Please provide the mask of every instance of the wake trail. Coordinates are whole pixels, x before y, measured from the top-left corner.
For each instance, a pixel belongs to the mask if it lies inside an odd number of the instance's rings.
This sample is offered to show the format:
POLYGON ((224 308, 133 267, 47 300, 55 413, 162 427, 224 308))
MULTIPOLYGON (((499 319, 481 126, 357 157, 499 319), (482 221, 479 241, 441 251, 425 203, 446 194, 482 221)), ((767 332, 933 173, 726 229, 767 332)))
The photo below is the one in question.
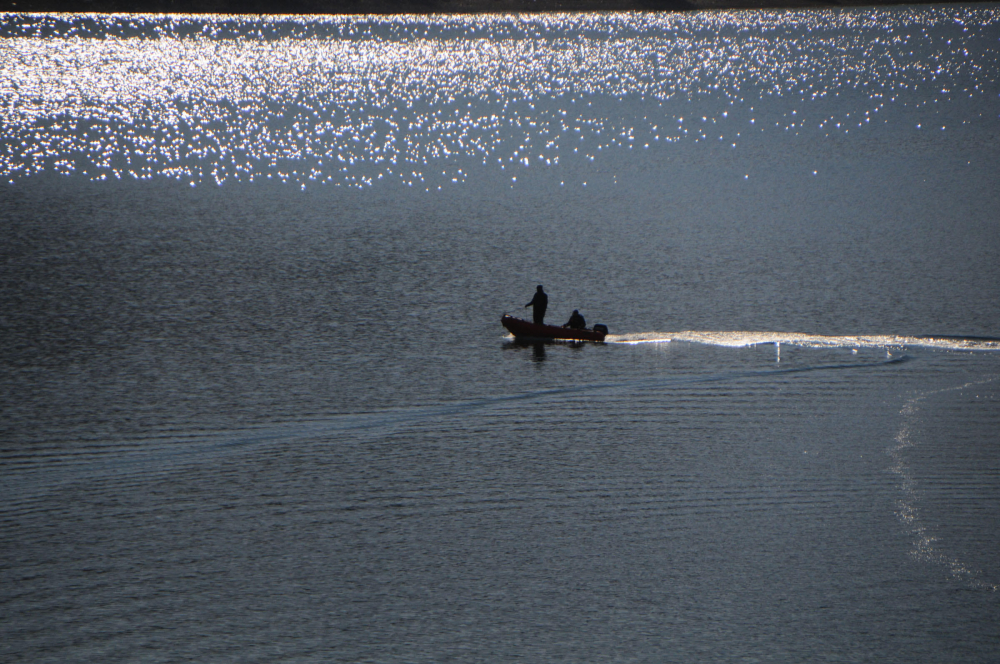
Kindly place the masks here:
POLYGON ((617 334, 608 334, 604 343, 630 344, 661 343, 677 341, 727 347, 746 347, 771 344, 783 344, 813 348, 889 348, 924 347, 944 350, 995 351, 1000 350, 1000 338, 979 336, 933 335, 906 336, 902 335, 849 335, 835 336, 785 332, 749 331, 682 331, 678 332, 648 332, 617 334))
POLYGON ((612 382, 596 382, 453 402, 358 413, 349 413, 269 424, 245 429, 191 432, 176 431, 77 450, 55 447, 49 452, 37 452, 29 456, 22 454, 0 459, 6 480, 0 490, 0 514, 7 516, 33 510, 37 501, 53 491, 86 482, 144 482, 173 473, 195 469, 208 461, 216 461, 223 456, 244 452, 277 454, 290 444, 335 437, 338 445, 361 445, 384 438, 402 429, 425 422, 457 417, 520 402, 542 401, 580 394, 617 390, 637 390, 772 377, 808 372, 858 369, 867 370, 903 363, 911 359, 906 354, 877 362, 859 362, 721 372, 712 374, 658 377, 612 382))
POLYGON ((902 423, 892 445, 885 451, 893 462, 888 470, 898 477, 901 495, 897 500, 896 516, 909 531, 913 539, 911 554, 915 558, 936 564, 945 568, 952 578, 964 583, 971 588, 997 592, 1000 588, 997 584, 985 579, 982 572, 947 552, 945 543, 939 542, 931 525, 925 524, 921 516, 918 482, 908 460, 908 451, 919 443, 919 437, 913 433, 918 427, 918 414, 922 405, 935 396, 993 383, 1000 377, 992 376, 987 378, 952 387, 921 393, 909 399, 903 406, 900 412, 902 423))

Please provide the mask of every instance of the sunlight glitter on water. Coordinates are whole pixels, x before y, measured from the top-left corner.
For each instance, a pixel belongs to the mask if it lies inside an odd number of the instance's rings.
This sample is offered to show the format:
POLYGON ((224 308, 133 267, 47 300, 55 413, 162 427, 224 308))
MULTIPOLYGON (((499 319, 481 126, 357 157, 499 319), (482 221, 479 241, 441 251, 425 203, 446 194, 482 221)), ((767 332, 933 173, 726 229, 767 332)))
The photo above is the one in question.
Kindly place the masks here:
MULTIPOLYGON (((935 85, 932 102, 981 97, 996 87, 997 50, 985 37, 995 31, 1000 13, 989 7, 894 11, 804 12, 723 12, 680 14, 586 14, 411 17, 287 17, 32 15, 7 14, 0 36, 0 175, 9 181, 46 171, 91 179, 168 177, 192 184, 276 180, 303 186, 321 183, 364 188, 386 180, 428 189, 460 184, 483 170, 523 183, 535 167, 568 168, 570 184, 580 184, 572 165, 599 163, 609 151, 657 148, 681 141, 713 141, 736 148, 751 134, 776 130, 791 135, 839 136, 885 121, 887 106, 927 106, 927 97, 906 99, 917 86, 935 85), (613 103, 626 97, 647 103, 646 117, 616 115, 613 103)), ((971 111, 960 122, 978 119, 971 111)))

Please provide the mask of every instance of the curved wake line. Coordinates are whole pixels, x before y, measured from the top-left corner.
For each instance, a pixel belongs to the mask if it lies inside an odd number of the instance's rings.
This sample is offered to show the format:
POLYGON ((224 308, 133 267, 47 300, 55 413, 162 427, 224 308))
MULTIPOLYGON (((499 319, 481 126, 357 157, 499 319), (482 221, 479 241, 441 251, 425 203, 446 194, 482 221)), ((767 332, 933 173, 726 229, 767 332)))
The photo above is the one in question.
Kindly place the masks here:
POLYGON ((911 357, 902 355, 877 362, 859 362, 726 372, 706 375, 675 376, 606 383, 592 383, 448 403, 361 413, 349 413, 314 419, 294 421, 245 429, 194 434, 177 431, 169 434, 117 442, 102 449, 88 448, 83 453, 54 449, 51 453, 0 459, 6 480, 0 488, 0 514, 9 515, 30 511, 35 500, 55 490, 83 482, 103 479, 150 478, 195 467, 201 462, 236 452, 271 448, 311 439, 340 435, 354 436, 354 440, 341 443, 357 445, 387 436, 400 429, 430 420, 459 416, 473 411, 499 407, 522 401, 538 401, 575 394, 618 389, 645 389, 778 376, 804 372, 879 368, 906 362, 911 357))
POLYGON ((937 549, 937 539, 922 522, 917 504, 918 500, 917 483, 906 461, 904 451, 915 446, 911 436, 911 421, 919 410, 919 404, 934 395, 961 390, 995 381, 999 377, 995 376, 984 380, 969 382, 959 386, 932 391, 912 398, 905 403, 900 412, 903 417, 903 422, 894 440, 894 445, 888 448, 887 453, 893 461, 888 470, 899 477, 902 496, 897 502, 896 516, 909 530, 914 539, 911 554, 915 558, 944 566, 954 579, 967 583, 969 587, 997 592, 1000 586, 981 580, 981 572, 937 549))
POLYGON ((1000 338, 988 337, 942 335, 903 336, 897 335, 853 335, 837 336, 813 335, 790 332, 743 331, 681 331, 677 332, 650 332, 619 334, 609 334, 604 342, 625 344, 661 343, 680 341, 727 347, 745 347, 770 344, 784 344, 815 348, 850 348, 925 347, 947 350, 1000 351, 1000 338))

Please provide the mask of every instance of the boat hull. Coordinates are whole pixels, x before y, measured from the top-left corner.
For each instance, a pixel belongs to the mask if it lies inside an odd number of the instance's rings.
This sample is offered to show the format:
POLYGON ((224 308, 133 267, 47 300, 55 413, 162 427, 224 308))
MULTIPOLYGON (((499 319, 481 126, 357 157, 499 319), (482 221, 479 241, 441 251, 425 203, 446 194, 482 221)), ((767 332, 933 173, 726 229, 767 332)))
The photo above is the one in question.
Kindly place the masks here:
POLYGON ((501 320, 502 325, 518 339, 567 340, 604 342, 606 332, 583 329, 573 329, 550 325, 541 325, 505 314, 501 320))

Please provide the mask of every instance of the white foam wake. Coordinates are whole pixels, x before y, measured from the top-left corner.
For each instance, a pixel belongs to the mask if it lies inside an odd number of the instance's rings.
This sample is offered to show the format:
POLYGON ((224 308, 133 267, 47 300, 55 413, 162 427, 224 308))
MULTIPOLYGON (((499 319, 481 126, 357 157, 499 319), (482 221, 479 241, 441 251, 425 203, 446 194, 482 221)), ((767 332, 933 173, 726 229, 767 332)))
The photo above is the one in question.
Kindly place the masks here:
POLYGON ((735 331, 681 331, 677 332, 648 332, 624 334, 611 334, 604 340, 608 343, 639 344, 644 343, 662 343, 674 341, 681 341, 728 347, 744 347, 767 344, 786 344, 805 347, 856 348, 927 347, 951 350, 970 350, 993 351, 1000 350, 1000 339, 950 336, 853 335, 837 336, 815 335, 790 332, 735 331))

